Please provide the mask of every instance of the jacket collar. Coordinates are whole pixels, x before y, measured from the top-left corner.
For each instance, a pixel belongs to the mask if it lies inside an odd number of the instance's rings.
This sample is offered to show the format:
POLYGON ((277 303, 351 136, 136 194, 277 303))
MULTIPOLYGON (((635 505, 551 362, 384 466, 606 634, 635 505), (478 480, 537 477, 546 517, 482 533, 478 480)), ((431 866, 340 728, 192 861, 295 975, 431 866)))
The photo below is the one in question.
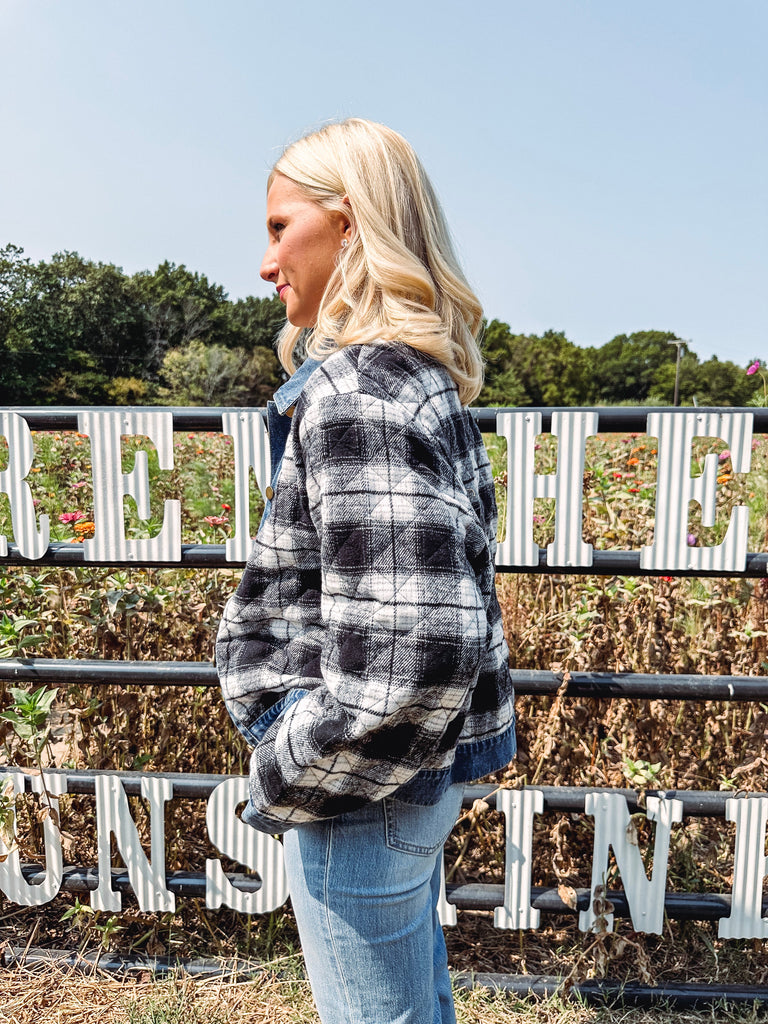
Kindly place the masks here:
POLYGON ((321 361, 308 357, 289 379, 274 393, 273 400, 278 412, 283 416, 295 404, 300 396, 307 381, 316 368, 321 365, 321 361))

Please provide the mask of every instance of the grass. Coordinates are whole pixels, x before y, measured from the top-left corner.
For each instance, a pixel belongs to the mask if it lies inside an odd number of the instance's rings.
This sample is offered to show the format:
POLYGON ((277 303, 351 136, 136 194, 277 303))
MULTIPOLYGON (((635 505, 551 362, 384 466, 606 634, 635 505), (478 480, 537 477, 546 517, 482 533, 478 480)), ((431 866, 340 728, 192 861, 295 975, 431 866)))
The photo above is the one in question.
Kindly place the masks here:
MULTIPOLYGON (((225 977, 199 981, 180 974, 158 982, 147 977, 123 982, 97 971, 86 974, 48 964, 37 969, 23 968, 8 970, 0 975, 0 1024, 91 1024, 95 1018, 102 1024, 314 1024, 318 1022, 307 983, 284 979, 268 969, 253 979, 238 982, 225 977)), ((477 987, 470 990, 457 988, 455 994, 458 1024, 648 1024, 704 1024, 715 1021, 725 1024, 743 1024, 764 1019, 764 1012, 755 1006, 716 1006, 700 1011, 666 1006, 650 1009, 595 1006, 557 996, 546 1000, 522 999, 515 995, 477 987)))

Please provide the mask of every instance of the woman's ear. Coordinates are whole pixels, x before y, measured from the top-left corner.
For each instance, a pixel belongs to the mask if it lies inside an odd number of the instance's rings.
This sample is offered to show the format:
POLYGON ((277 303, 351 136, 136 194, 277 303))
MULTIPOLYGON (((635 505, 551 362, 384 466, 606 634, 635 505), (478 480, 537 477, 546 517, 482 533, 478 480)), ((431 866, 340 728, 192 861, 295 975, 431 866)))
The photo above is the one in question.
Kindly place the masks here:
POLYGON ((351 206, 348 195, 344 195, 342 198, 342 202, 350 211, 350 217, 345 218, 344 227, 344 236, 348 241, 351 240, 352 235, 351 206))

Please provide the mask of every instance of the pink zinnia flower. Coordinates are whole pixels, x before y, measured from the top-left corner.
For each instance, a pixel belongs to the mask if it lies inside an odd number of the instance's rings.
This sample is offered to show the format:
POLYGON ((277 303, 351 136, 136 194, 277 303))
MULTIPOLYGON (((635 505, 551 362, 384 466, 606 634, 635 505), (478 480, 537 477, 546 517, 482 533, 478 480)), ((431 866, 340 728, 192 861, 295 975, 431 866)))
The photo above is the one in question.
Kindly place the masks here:
POLYGON ((59 515, 59 521, 65 524, 69 524, 78 522, 87 518, 85 514, 81 511, 77 510, 78 511, 63 513, 59 515))
POLYGON ((212 526, 220 526, 228 523, 229 521, 228 516, 216 516, 212 515, 210 516, 205 516, 204 520, 212 526))
POLYGON ((760 360, 755 360, 746 370, 747 375, 754 375, 760 368, 760 360))

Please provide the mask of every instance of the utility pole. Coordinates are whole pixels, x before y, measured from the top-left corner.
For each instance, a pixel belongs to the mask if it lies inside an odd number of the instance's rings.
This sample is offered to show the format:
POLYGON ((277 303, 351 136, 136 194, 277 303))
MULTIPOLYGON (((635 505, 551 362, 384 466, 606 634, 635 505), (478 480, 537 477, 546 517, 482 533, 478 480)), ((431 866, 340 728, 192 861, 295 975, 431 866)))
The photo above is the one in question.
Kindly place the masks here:
POLYGON ((674 392, 673 407, 679 407, 679 381, 681 354, 681 346, 687 343, 682 339, 676 339, 669 340, 669 344, 673 344, 677 346, 674 392))

